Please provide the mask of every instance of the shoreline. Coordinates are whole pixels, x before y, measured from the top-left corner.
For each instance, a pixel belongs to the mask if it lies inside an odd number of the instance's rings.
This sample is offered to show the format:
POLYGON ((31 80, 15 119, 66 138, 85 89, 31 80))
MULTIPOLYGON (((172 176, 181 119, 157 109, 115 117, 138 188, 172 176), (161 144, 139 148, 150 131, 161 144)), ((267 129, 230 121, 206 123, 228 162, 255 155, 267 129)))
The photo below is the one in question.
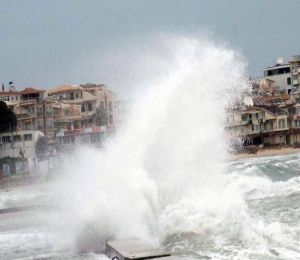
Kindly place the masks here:
POLYGON ((282 147, 278 148, 263 148, 258 150, 257 153, 252 154, 250 153, 242 153, 234 155, 231 156, 231 160, 238 160, 250 158, 267 157, 283 155, 286 155, 300 153, 300 148, 286 147, 282 147))
MULTIPOLYGON (((246 153, 232 154, 228 157, 227 161, 236 161, 246 159, 255 158, 268 157, 286 155, 295 154, 300 153, 300 148, 298 148, 283 146, 284 147, 262 148, 258 149, 256 153, 246 153)), ((17 187, 43 183, 47 182, 55 176, 51 175, 26 175, 24 176, 12 176, 8 177, 0 178, 0 190, 2 190, 17 187)))

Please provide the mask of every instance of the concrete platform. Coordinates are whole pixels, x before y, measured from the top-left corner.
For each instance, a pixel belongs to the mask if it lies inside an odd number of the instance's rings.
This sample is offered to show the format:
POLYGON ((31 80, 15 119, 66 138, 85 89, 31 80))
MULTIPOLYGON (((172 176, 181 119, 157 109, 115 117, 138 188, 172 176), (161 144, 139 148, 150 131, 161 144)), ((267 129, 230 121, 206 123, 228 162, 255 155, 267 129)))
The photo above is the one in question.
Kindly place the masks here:
POLYGON ((105 253, 110 259, 123 260, 141 260, 148 259, 171 260, 179 259, 180 258, 172 257, 170 253, 165 251, 165 250, 160 248, 156 248, 149 244, 139 239, 128 239, 126 240, 121 240, 107 241, 105 253))

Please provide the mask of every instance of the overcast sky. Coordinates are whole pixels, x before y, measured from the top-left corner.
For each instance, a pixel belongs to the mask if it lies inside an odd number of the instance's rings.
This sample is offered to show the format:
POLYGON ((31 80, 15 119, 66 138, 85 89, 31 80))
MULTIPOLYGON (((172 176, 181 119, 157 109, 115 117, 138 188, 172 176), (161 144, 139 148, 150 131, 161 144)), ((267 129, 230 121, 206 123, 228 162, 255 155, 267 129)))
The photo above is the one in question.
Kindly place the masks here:
POLYGON ((232 48, 242 53, 248 63, 248 74, 261 74, 263 68, 273 64, 279 56, 288 59, 291 55, 300 53, 300 33, 299 24, 300 0, 248 0, 217 1, 209 0, 205 1, 145 0, 96 1, 86 0, 79 1, 47 0, 36 1, 22 0, 0 0, 0 81, 6 84, 10 81, 14 81, 18 89, 30 86, 40 88, 52 88, 64 83, 72 84, 90 82, 105 83, 116 90, 123 88, 130 84, 125 77, 122 85, 122 77, 126 71, 124 67, 129 53, 134 53, 135 48, 142 49, 145 45, 145 52, 148 51, 145 43, 158 35, 176 34, 185 35, 200 35, 204 32, 217 41, 223 41, 232 48), (114 60, 114 53, 119 57, 114 60), (120 65, 120 57, 124 57, 120 65))

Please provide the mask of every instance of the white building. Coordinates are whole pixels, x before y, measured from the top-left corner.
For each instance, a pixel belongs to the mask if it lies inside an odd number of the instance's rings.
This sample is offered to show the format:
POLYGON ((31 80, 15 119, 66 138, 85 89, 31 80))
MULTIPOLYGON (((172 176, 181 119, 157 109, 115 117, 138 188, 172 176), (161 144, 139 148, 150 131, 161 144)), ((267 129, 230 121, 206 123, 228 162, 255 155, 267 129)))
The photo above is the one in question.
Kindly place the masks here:
POLYGON ((295 88, 299 89, 300 79, 300 55, 294 55, 290 61, 289 62, 291 66, 291 72, 292 78, 291 76, 292 82, 292 86, 295 88))
POLYGON ((299 91, 300 79, 300 55, 294 55, 290 61, 288 63, 284 64, 282 59, 278 59, 278 63, 275 65, 264 69, 264 78, 261 80, 269 80, 273 82, 275 87, 278 91, 283 91, 287 92, 292 91, 292 92, 299 91))
POLYGON ((39 137, 45 135, 40 131, 33 131, 30 130, 26 131, 20 131, 4 133, 0 134, 0 158, 7 157, 12 157, 16 158, 18 157, 30 159, 35 159, 36 157, 35 146, 37 141, 39 137))
POLYGON ((276 64, 275 66, 269 67, 264 69, 264 79, 273 81, 275 83, 275 87, 280 91, 281 90, 288 91, 294 89, 292 88, 291 69, 291 65, 289 64, 276 64))

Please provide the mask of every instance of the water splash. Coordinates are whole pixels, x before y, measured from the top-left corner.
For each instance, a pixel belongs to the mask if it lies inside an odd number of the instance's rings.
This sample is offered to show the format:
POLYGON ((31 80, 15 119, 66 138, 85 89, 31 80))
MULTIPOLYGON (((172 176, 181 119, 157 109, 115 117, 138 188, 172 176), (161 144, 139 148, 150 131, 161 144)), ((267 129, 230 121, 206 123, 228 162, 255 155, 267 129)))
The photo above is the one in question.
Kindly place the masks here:
POLYGON ((64 169, 66 178, 59 189, 64 191, 59 201, 63 214, 63 224, 69 237, 77 239, 71 243, 79 244, 82 249, 92 250, 107 238, 112 237, 118 238, 139 237, 157 243, 176 233, 205 232, 208 226, 215 228, 226 220, 222 226, 225 229, 240 217, 246 217, 244 200, 234 192, 224 189, 226 178, 224 174, 224 161, 227 157, 226 150, 226 140, 223 128, 224 109, 238 93, 243 91, 248 87, 241 80, 244 74, 244 64, 234 51, 218 46, 207 40, 201 40, 174 37, 162 42, 171 55, 168 72, 163 78, 147 84, 147 88, 141 92, 131 110, 131 115, 115 139, 102 151, 81 147, 71 159, 72 163, 66 162, 64 169))

